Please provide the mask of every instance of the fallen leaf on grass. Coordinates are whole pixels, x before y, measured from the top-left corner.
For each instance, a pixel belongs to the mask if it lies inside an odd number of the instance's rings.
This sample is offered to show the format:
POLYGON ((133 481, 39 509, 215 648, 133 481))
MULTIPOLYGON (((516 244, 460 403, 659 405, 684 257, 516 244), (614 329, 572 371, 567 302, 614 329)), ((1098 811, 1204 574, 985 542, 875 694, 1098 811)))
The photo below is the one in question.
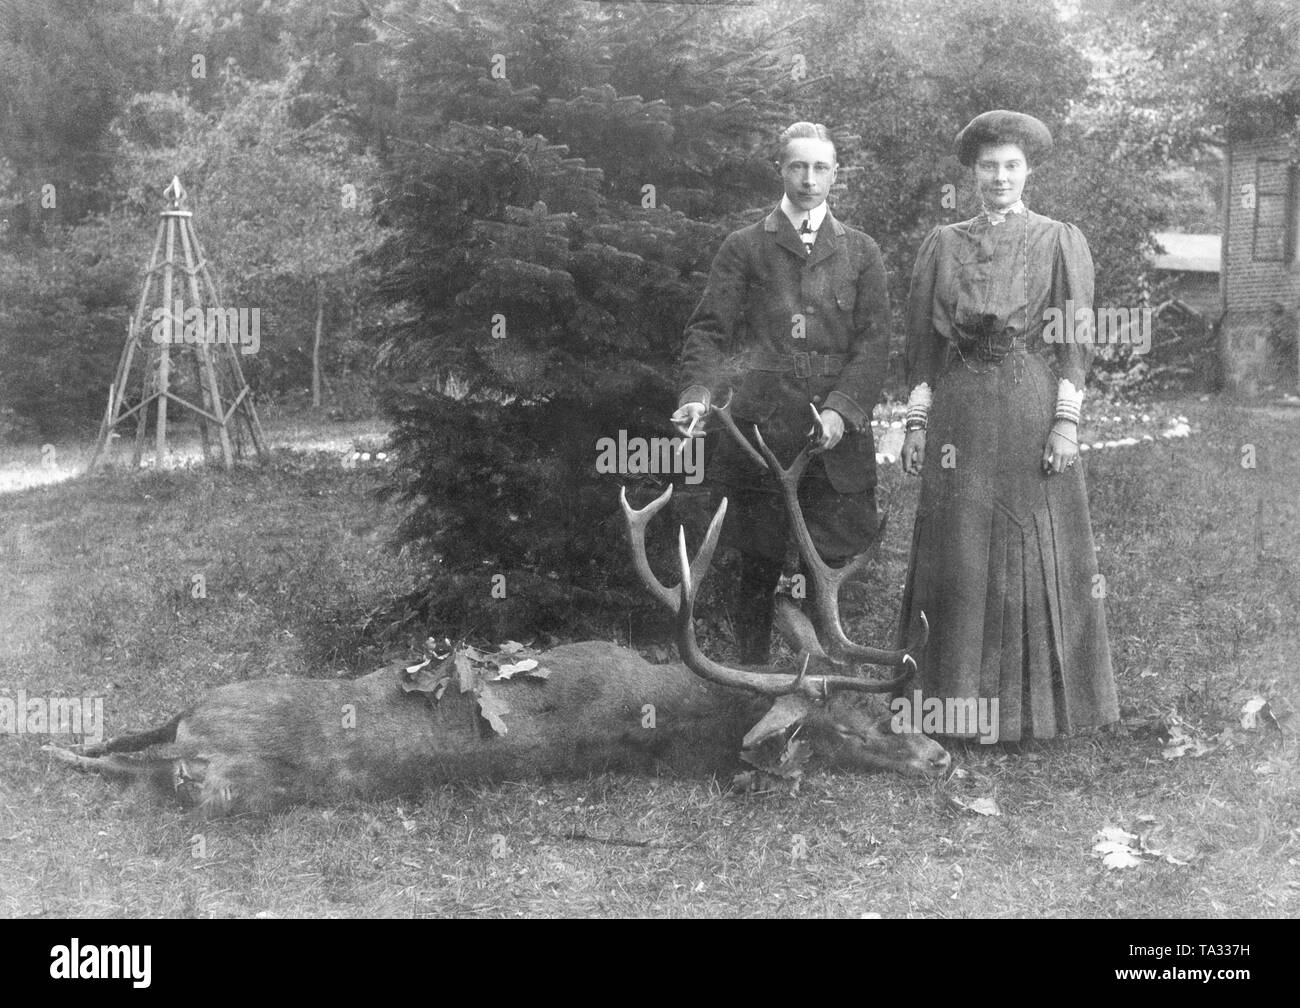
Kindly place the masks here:
POLYGON ((954 796, 953 803, 958 807, 982 816, 1000 816, 1001 812, 995 801, 991 798, 986 797, 976 798, 968 802, 954 796))
POLYGON ((1096 842, 1092 848, 1094 853, 1102 857, 1106 869, 1117 869, 1133 867, 1142 863, 1139 853, 1131 844, 1138 839, 1137 835, 1117 827, 1105 826, 1093 837, 1096 842))
POLYGON ((1149 845, 1147 841, 1163 828, 1152 816, 1144 815, 1137 820, 1145 826, 1139 836, 1118 827, 1110 826, 1103 827, 1094 837, 1095 843, 1091 851, 1102 858, 1106 869, 1118 869, 1134 867, 1145 862, 1144 858, 1163 860, 1175 866, 1186 866, 1188 862, 1149 845))
POLYGON ((1142 859, 1127 845, 1119 842, 1105 841, 1094 845, 1093 851, 1101 855, 1104 864, 1107 869, 1119 869, 1132 867, 1142 864, 1142 859))
POLYGON ((1170 760, 1189 755, 1195 758, 1214 752, 1216 747, 1207 744, 1199 732, 1176 715, 1171 714, 1166 719, 1168 739, 1162 748, 1161 754, 1164 759, 1170 760))
MULTIPOLYGON (((993 799, 986 797, 964 800, 951 794, 945 789, 936 789, 935 799, 937 810, 958 813, 969 813, 981 816, 1000 816, 1001 812, 993 799)), ((951 844, 951 840, 941 837, 940 841, 951 844)))
POLYGON ((1240 722, 1243 729, 1248 730, 1262 729, 1271 723, 1275 727, 1280 727, 1267 698, 1255 694, 1242 705, 1240 722))

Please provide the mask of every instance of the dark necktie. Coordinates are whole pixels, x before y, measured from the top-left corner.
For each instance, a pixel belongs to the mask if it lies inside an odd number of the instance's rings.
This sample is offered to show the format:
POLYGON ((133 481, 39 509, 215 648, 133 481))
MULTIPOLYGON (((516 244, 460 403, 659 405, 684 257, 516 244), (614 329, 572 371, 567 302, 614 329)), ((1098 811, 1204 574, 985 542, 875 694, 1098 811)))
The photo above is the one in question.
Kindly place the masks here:
MULTIPOLYGON (((800 230, 800 235, 808 235, 814 233, 810 223, 810 213, 809 211, 801 225, 800 230)), ((807 254, 811 252, 812 243, 805 240, 803 243, 807 254)))

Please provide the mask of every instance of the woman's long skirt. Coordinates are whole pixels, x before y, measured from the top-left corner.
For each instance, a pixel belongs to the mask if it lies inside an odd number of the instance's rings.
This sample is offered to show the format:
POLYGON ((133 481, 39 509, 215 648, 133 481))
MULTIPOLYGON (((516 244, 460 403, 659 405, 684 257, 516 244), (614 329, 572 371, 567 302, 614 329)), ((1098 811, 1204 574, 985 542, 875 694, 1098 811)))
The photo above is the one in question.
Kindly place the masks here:
MULTIPOLYGON (((1106 633, 1104 580, 1099 576, 1081 461, 1061 474, 1045 475, 1041 460, 1056 405, 1057 381, 1044 357, 1018 350, 998 364, 966 362, 954 355, 934 390, 911 557, 899 628, 902 637, 920 609, 928 616, 931 637, 918 662, 918 672, 908 700, 937 698, 947 709, 929 703, 929 709, 972 710, 969 700, 998 701, 984 707, 996 721, 998 742, 1051 737, 1117 721, 1118 708, 1106 633)), ((971 737, 980 734, 969 717, 957 717, 935 733, 971 737)))

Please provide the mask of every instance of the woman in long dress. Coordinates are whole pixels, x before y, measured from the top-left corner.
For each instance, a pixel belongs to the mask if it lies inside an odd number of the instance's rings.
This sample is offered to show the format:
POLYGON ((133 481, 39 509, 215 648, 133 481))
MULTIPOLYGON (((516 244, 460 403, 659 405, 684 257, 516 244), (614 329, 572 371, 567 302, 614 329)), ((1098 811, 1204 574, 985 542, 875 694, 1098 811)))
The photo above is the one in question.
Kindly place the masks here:
MULTIPOLYGON (((973 169, 983 211, 970 221, 934 228, 919 251, 910 292, 906 357, 910 395, 902 468, 923 479, 899 630, 904 634, 919 610, 928 615, 932 635, 919 663, 916 684, 924 697, 945 701, 996 700, 997 741, 1047 738, 1113 722, 1119 718, 1104 612, 1105 581, 1099 576, 1082 466, 1078 464, 1078 418, 1093 346, 1083 321, 1093 306, 1094 270, 1088 245, 1078 228, 1032 212, 1020 200, 1026 177, 1051 148, 1051 135, 1041 121, 1017 112, 995 111, 978 116, 956 137, 959 161, 973 169)), ((948 724, 937 733, 971 737, 977 730, 969 721, 965 731, 948 724)))

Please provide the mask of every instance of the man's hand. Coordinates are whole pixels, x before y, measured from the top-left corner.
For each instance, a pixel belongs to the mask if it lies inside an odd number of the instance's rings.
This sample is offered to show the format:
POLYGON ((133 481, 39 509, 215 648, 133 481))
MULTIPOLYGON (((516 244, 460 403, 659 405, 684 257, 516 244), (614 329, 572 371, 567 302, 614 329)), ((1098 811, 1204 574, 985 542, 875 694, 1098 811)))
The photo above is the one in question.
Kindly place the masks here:
POLYGON ((919 476, 922 470, 925 455, 926 439, 926 430, 921 430, 906 431, 901 451, 900 460, 903 471, 910 475, 919 476))
POLYGON ((819 421, 821 429, 821 436, 816 445, 815 450, 819 452, 831 450, 837 445, 844 435, 845 429, 843 417, 836 410, 822 409, 819 415, 819 421))
POLYGON ((691 401, 683 404, 670 416, 670 421, 682 436, 703 436, 706 432, 706 423, 708 408, 704 403, 691 401))

